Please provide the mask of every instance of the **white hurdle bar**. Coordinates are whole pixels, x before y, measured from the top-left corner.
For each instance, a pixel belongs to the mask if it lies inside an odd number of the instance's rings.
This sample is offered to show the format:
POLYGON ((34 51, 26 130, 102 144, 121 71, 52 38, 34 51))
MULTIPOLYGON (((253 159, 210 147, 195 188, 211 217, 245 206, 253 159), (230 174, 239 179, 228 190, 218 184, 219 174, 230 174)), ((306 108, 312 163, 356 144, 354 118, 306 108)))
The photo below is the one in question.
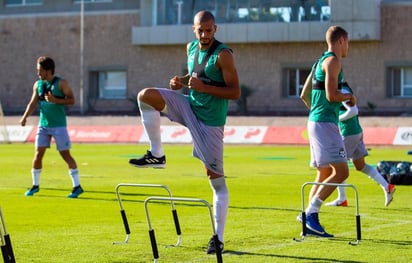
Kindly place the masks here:
POLYGON ((304 240, 306 236, 307 232, 306 223, 305 202, 305 192, 304 190, 307 185, 319 185, 330 186, 334 186, 338 187, 339 186, 351 188, 353 189, 355 193, 356 209, 356 224, 357 240, 354 242, 350 242, 348 243, 352 245, 356 245, 360 244, 361 236, 361 227, 359 209, 358 192, 356 188, 353 184, 345 184, 329 183, 311 182, 307 182, 302 185, 301 190, 302 209, 301 213, 302 223, 302 227, 301 240, 304 240))
MULTIPOLYGON (((125 183, 119 183, 116 187, 116 193, 118 202, 120 207, 120 211, 125 230, 126 234, 126 236, 125 241, 119 242, 113 242, 113 244, 123 244, 128 243, 130 237, 130 233, 131 233, 126 214, 125 210, 122 204, 120 193, 120 191, 119 191, 121 187, 131 187, 154 188, 162 188, 166 190, 169 196, 169 198, 172 198, 172 193, 170 189, 165 185, 155 184, 147 184, 125 183)), ((171 203, 171 207, 175 226, 177 235, 177 242, 175 246, 179 246, 181 241, 181 231, 179 222, 176 209, 175 208, 173 200, 169 199, 171 203)))
POLYGON ((214 242, 216 251, 217 262, 222 263, 223 261, 222 256, 222 252, 218 246, 217 247, 218 241, 218 237, 216 233, 215 226, 212 209, 210 205, 206 200, 194 198, 186 198, 172 197, 166 198, 168 197, 151 196, 146 199, 144 203, 148 225, 149 230, 149 234, 152 247, 152 250, 154 258, 154 263, 156 263, 159 257, 155 235, 154 230, 151 223, 148 207, 148 203, 153 200, 164 201, 170 201, 191 202, 195 202, 202 203, 207 206, 209 211, 212 229, 214 242))

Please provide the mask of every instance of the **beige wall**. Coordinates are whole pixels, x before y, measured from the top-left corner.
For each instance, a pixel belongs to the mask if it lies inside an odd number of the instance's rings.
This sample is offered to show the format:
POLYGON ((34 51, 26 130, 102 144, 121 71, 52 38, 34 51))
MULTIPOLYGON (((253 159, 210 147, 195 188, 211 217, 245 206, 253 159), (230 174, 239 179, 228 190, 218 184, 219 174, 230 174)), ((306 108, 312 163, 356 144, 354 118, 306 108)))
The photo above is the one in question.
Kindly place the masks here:
MULTIPOLYGON (((0 73, 1 90, 0 97, 4 112, 10 113, 22 113, 31 95, 32 85, 36 78, 36 58, 40 55, 49 55, 56 60, 56 73, 66 78, 71 84, 76 95, 76 105, 70 109, 74 114, 80 111, 79 82, 80 40, 80 17, 74 16, 7 18, 0 19, 0 41, 2 69, 0 73)), ((85 103, 96 111, 105 112, 119 111, 137 114, 133 97, 145 86, 165 86, 173 74, 180 74, 185 67, 185 45, 141 46, 133 45, 131 39, 131 29, 139 24, 139 14, 107 14, 86 16, 85 21, 85 69, 117 67, 127 68, 128 78, 128 94, 131 100, 106 100, 96 101, 88 96, 87 87, 89 83, 87 73, 85 80, 85 103)), ((365 109, 368 102, 374 103, 378 112, 392 112, 397 111, 412 112, 412 99, 392 99, 386 97, 385 82, 385 64, 392 62, 412 63, 412 52, 410 48, 412 41, 412 30, 409 26, 409 18, 412 11, 412 5, 382 5, 381 10, 381 41, 351 41, 349 55, 343 62, 345 76, 357 95, 360 107, 365 109)), ((309 65, 327 48, 323 42, 301 43, 276 43, 230 44, 234 51, 241 83, 250 86, 255 91, 248 101, 250 111, 261 114, 306 114, 306 109, 298 99, 290 99, 282 97, 281 67, 285 65, 309 65)), ((236 105, 232 101, 230 110, 235 111, 236 105)))

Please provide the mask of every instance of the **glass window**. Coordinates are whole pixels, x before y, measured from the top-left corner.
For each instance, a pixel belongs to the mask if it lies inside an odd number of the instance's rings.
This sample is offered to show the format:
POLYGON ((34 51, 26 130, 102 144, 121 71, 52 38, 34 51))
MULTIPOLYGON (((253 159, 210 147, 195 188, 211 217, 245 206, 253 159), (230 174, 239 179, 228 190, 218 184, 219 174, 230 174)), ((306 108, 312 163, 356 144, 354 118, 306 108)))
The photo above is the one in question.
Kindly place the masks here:
POLYGON ((6 6, 16 6, 33 5, 40 5, 42 4, 42 0, 6 0, 5 2, 6 6))
POLYGON ((286 93, 287 97, 294 98, 299 98, 304 84, 306 79, 309 74, 311 69, 309 68, 285 68, 284 71, 284 79, 285 87, 287 92, 286 93))
POLYGON ((215 16, 217 23, 252 22, 265 22, 318 21, 329 20, 330 14, 329 0, 294 0, 288 1, 266 0, 212 0, 208 1, 200 0, 158 0, 153 2, 154 20, 157 25, 180 24, 191 24, 194 14, 200 10, 210 10, 215 16))
MULTIPOLYGON (((112 2, 112 0, 83 0, 84 3, 92 3, 97 2, 95 3, 100 2, 112 2)), ((81 3, 82 0, 74 0, 75 3, 81 3)))
POLYGON ((408 97, 408 98, 412 97, 412 67, 392 67, 390 68, 389 69, 389 79, 391 95, 393 97, 408 97))
POLYGON ((98 90, 98 99, 126 99, 127 84, 126 71, 101 71, 97 72, 98 82, 97 80, 98 90))

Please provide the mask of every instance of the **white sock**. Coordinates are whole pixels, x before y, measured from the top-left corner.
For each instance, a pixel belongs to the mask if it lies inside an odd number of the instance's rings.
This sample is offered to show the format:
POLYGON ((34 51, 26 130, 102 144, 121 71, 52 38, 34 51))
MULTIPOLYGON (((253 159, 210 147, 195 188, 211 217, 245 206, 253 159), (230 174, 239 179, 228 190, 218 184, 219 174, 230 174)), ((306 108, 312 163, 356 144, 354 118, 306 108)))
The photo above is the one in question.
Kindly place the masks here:
POLYGON ((69 169, 69 174, 72 180, 72 184, 74 188, 75 187, 79 185, 80 185, 79 172, 77 168, 75 169, 69 169))
POLYGON ((43 169, 36 169, 32 168, 31 172, 32 176, 32 180, 33 184, 34 185, 38 186, 40 183, 40 178, 42 170, 43 169))
POLYGON ((224 177, 220 177, 215 179, 209 180, 213 191, 213 203, 214 215, 215 219, 216 233, 219 239, 223 244, 224 240, 224 229, 228 210, 229 200, 229 196, 228 191, 224 177))
POLYGON ((314 197, 310 202, 306 210, 305 211, 306 215, 308 215, 314 213, 319 213, 321 205, 323 204, 323 201, 317 197, 314 197))
POLYGON ((379 184, 384 190, 385 191, 387 191, 389 183, 385 180, 383 176, 379 173, 377 169, 367 164, 365 164, 365 165, 361 172, 367 175, 373 180, 379 184))
POLYGON ((139 105, 140 109, 142 123, 150 142, 150 151, 154 157, 160 157, 164 156, 164 153, 161 140, 160 123, 160 113, 151 106, 143 102, 139 101, 139 105))
MULTIPOLYGON (((340 186, 337 187, 338 193, 338 200, 342 201, 346 200, 347 196, 346 198, 346 187, 340 186)), ((343 184, 347 183, 346 182, 346 180, 341 183, 343 184)))

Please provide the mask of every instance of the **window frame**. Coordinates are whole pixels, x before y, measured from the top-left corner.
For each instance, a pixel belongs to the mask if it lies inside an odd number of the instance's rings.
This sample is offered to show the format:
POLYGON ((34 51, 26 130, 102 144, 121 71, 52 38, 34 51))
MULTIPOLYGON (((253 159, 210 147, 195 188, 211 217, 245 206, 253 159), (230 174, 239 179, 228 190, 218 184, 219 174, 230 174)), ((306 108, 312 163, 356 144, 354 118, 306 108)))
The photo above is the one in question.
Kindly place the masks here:
MULTIPOLYGON (((114 0, 83 0, 83 2, 84 4, 97 3, 110 3, 114 0)), ((82 0, 74 0, 72 1, 76 4, 81 4, 81 2, 82 0)))
POLYGON ((89 71, 90 81, 90 91, 89 93, 92 98, 96 100, 123 100, 128 99, 128 85, 127 87, 128 79, 128 73, 126 68, 112 68, 99 68, 93 69, 89 71), (102 87, 102 74, 107 74, 109 73, 124 73, 124 80, 123 78, 124 84, 124 89, 112 88, 113 89, 102 87), (116 94, 116 91, 122 95, 111 96, 107 95, 111 93, 116 94))
POLYGON ((8 7, 14 7, 31 6, 38 6, 43 5, 43 0, 36 0, 39 2, 37 3, 27 3, 27 0, 20 0, 21 3, 11 3, 13 4, 7 3, 7 0, 5 0, 5 6, 8 7))
POLYGON ((300 95, 303 89, 303 86, 305 82, 307 77, 310 73, 312 65, 308 64, 302 64, 294 65, 284 65, 280 68, 282 68, 282 84, 283 96, 289 99, 300 99, 300 95), (292 86, 291 84, 293 80, 294 84, 292 86), (290 75, 293 73, 293 76, 290 75))
POLYGON ((412 99, 412 61, 407 63, 391 63, 386 66, 386 74, 387 96, 391 98, 398 99, 412 99), (408 73, 408 78, 411 80, 410 83, 405 83, 406 78, 405 73, 408 73), (405 72, 406 69, 409 72, 405 72), (411 94, 409 95, 405 93, 411 94))

